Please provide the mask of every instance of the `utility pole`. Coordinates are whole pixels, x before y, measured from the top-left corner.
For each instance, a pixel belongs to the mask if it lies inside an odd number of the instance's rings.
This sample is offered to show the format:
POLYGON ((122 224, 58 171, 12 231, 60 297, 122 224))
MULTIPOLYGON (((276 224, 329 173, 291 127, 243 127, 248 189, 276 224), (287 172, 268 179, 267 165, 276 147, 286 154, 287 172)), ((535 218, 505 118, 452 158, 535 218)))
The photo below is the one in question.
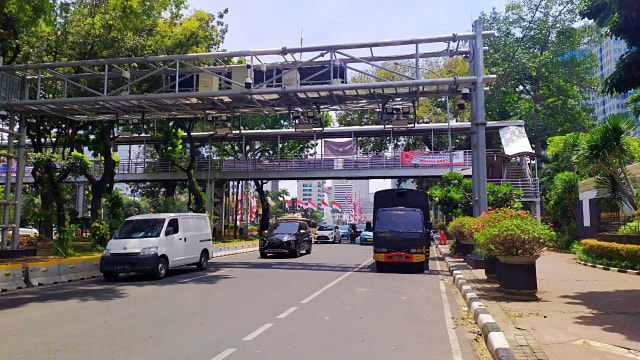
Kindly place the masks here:
POLYGON ((450 112, 449 103, 449 96, 446 96, 446 109, 447 113, 448 133, 448 142, 449 160, 449 164, 450 172, 453 172, 453 160, 452 149, 451 128, 450 112))

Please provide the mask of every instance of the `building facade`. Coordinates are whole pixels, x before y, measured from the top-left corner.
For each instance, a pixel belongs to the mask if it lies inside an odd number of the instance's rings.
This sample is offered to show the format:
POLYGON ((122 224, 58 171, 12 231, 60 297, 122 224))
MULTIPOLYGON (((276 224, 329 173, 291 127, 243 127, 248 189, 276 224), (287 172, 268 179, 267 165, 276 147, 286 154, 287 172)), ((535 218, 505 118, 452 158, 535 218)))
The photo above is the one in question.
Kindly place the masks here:
POLYGON ((324 198, 325 188, 325 180, 297 180, 297 199, 305 202, 310 200, 319 206, 324 198))
MULTIPOLYGON (((599 64, 596 72, 598 76, 602 81, 614 71, 617 62, 620 56, 628 50, 626 43, 623 40, 608 38, 591 49, 598 59, 599 64)), ((619 94, 614 97, 607 96, 603 96, 599 94, 593 94, 589 96, 589 104, 593 109, 598 121, 599 122, 611 115, 620 113, 631 112, 626 102, 627 98, 633 93, 626 93, 624 94, 619 94)))

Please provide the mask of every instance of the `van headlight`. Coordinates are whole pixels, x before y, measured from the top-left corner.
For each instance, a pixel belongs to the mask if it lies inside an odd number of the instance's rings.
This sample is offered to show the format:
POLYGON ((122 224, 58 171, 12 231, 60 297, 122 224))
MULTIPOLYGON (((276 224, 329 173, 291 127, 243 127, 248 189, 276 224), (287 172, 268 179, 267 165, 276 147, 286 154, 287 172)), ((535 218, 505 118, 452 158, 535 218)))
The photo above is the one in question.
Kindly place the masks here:
POLYGON ((110 256, 111 252, 110 249, 105 249, 102 254, 104 256, 110 256))
POLYGON ((140 255, 153 255, 158 253, 158 249, 157 246, 153 246, 155 247, 150 247, 142 248, 140 252, 140 255))

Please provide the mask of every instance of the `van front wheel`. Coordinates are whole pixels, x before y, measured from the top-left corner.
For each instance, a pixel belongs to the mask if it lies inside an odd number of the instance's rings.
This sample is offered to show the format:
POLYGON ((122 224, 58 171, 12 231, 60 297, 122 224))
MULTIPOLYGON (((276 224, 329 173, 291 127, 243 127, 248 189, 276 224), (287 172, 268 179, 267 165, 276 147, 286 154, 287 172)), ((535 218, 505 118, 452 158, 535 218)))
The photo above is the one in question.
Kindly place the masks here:
POLYGON ((206 251, 202 251, 200 257, 199 261, 197 265, 197 269, 201 271, 206 270, 208 266, 208 256, 206 251))
POLYGON ((168 268, 168 264, 166 260, 163 258, 159 258, 158 261, 155 274, 155 278, 159 280, 164 278, 166 276, 168 268))

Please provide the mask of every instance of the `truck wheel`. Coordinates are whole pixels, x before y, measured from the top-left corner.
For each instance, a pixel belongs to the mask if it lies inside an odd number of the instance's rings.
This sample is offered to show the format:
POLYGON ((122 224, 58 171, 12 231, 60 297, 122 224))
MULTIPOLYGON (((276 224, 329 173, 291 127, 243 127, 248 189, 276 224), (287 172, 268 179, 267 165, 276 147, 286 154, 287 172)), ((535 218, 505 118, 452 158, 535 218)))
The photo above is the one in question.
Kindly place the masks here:
POLYGON ((261 258, 267 258, 267 254, 264 250, 260 250, 259 253, 261 258))
POLYGON ((414 271, 417 273, 424 273, 425 269, 425 262, 423 261, 412 264, 414 267, 414 271))
POLYGON ((163 258, 159 258, 157 263, 156 270, 154 276, 157 280, 161 280, 162 279, 166 276, 168 268, 168 264, 166 260, 163 258))
POLYGON ((200 256, 199 261, 197 265, 197 269, 201 271, 206 270, 208 266, 208 258, 207 253, 206 251, 202 251, 200 256))
POLYGON ((385 263, 384 262, 376 261, 376 271, 379 273, 384 273, 387 271, 387 267, 385 263))
POLYGON ((104 279, 108 282, 112 282, 117 280, 119 276, 119 274, 114 272, 104 272, 103 275, 104 279))

